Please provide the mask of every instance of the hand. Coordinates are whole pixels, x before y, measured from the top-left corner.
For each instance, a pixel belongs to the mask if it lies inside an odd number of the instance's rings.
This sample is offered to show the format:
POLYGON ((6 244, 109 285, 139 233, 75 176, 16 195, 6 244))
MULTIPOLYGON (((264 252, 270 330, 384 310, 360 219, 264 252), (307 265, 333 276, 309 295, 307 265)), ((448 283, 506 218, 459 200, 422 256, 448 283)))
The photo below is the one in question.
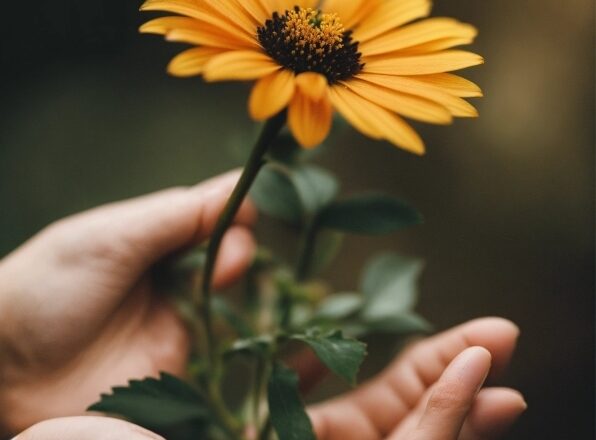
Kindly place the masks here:
POLYGON ((319 440, 483 440, 496 438, 509 428, 526 408, 523 397, 517 391, 506 388, 481 388, 489 373, 493 376, 498 375, 508 363, 515 347, 519 331, 514 324, 500 318, 486 318, 471 322, 417 343, 407 350, 379 376, 350 394, 314 407, 310 413, 319 440))
MULTIPOLYGON (((155 375, 160 371, 184 376, 189 348, 187 332, 174 312, 155 290, 148 275, 153 265, 165 256, 207 239, 238 177, 238 173, 231 173, 190 189, 180 188, 100 208, 60 221, 49 227, 0 263, 0 408, 0 431, 18 432, 44 419, 82 414, 85 409, 113 386, 126 384, 129 379, 155 375)), ((254 222, 256 213, 250 204, 245 204, 225 238, 215 274, 215 284, 220 287, 237 279, 252 259, 255 245, 248 227, 254 222)))
POLYGON ((38 423, 16 437, 12 440, 49 440, 53 439, 64 440, 164 440, 162 437, 136 425, 130 423, 115 419, 100 417, 70 417, 66 418, 53 419, 38 423))

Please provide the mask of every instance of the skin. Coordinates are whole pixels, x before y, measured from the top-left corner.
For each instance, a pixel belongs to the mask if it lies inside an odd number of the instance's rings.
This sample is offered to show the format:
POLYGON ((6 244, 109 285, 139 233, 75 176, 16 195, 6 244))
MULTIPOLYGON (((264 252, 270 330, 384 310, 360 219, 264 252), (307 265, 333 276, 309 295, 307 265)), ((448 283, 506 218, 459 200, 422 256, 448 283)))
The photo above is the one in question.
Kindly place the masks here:
MULTIPOLYGON (((208 238, 239 175, 236 171, 189 188, 178 188, 102 207, 60 221, 50 226, 0 262, 0 408, 0 432, 20 432, 18 440, 64 440, 155 439, 161 437, 126 422, 108 418, 85 416, 85 408, 113 386, 126 384, 128 379, 156 375, 160 370, 183 376, 189 349, 189 339, 181 321, 150 282, 150 269, 163 258, 208 238)), ((377 377, 349 394, 309 409, 319 440, 433 439, 442 440, 480 440, 498 438, 527 407, 520 393, 508 388, 481 388, 487 376, 499 374, 510 360, 519 332, 515 325, 498 317, 473 321, 413 345, 377 377)), ((244 204, 225 238, 214 278, 217 288, 236 282, 251 261, 256 248, 250 229, 257 216, 250 202, 244 204)), ((298 362, 305 383, 312 382, 320 375, 320 366, 308 355, 298 362)))

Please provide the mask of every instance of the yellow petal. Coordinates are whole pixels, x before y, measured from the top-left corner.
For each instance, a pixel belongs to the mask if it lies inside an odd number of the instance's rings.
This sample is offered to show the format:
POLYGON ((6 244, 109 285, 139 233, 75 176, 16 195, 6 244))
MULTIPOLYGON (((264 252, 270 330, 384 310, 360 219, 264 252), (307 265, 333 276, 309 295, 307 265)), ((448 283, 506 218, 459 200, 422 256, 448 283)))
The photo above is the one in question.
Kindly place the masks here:
POLYGON ((266 20, 271 18, 272 13, 263 2, 259 0, 249 1, 239 0, 235 0, 238 6, 244 8, 247 13, 261 26, 266 20))
POLYGON ((406 117, 424 122, 439 124, 451 124, 453 119, 449 111, 443 106, 424 98, 395 91, 388 88, 355 78, 344 83, 344 85, 362 97, 382 107, 406 117))
POLYGON ((438 73, 436 74, 416 76, 415 79, 426 82, 425 83, 434 85, 448 92, 453 95, 460 97, 482 97, 483 95, 482 91, 478 85, 462 77, 447 73, 438 73))
POLYGON ((332 108, 329 100, 325 98, 318 101, 313 101, 307 96, 300 93, 295 93, 288 110, 288 125, 292 133, 301 146, 305 148, 312 148, 321 144, 328 135, 332 124, 332 108))
POLYGON ((325 0, 322 5, 322 11, 330 13, 336 13, 340 16, 341 21, 346 28, 353 28, 362 18, 370 13, 370 11, 376 7, 378 2, 374 0, 352 0, 348 1, 344 0, 325 0))
MULTIPOLYGON (((260 24, 253 17, 245 8, 240 6, 236 0, 219 0, 216 5, 213 5, 214 10, 242 28, 248 35, 256 35, 257 26, 260 24)), ((249 3, 253 0, 243 1, 249 3)))
POLYGON ((252 118, 259 121, 267 119, 275 115, 285 108, 293 97, 295 89, 295 77, 293 72, 284 69, 260 79, 253 88, 249 100, 249 112, 252 118))
POLYGON ((427 83, 422 76, 407 77, 372 74, 363 73, 358 75, 357 78, 375 84, 400 92, 421 97, 435 102, 448 109, 453 116, 462 117, 476 117, 478 114, 475 108, 467 102, 459 97, 454 95, 447 90, 429 81, 427 83))
POLYGON ((141 7, 141 11, 160 11, 171 12, 194 18, 204 23, 207 23, 220 29, 220 31, 230 35, 233 38, 242 40, 250 44, 255 38, 255 36, 247 32, 231 20, 223 16, 206 3, 200 1, 186 0, 147 0, 141 7))
POLYGON ((473 41, 477 34, 477 30, 472 26, 447 18, 432 18, 400 28, 360 44, 360 51, 367 56, 393 52, 439 40, 449 39, 454 38, 469 42, 473 41))
POLYGON ((414 130, 403 119, 387 110, 363 98, 341 85, 337 85, 330 89, 330 98, 333 105, 346 119, 360 131, 367 135, 376 139, 385 139, 399 147, 416 154, 423 154, 425 150, 423 142, 414 130))
POLYGON ((229 34, 210 24, 188 17, 163 17, 146 22, 139 30, 143 33, 149 33, 165 35, 168 41, 182 42, 192 44, 239 50, 249 48, 257 48, 258 44, 255 40, 247 41, 229 34))
POLYGON ((168 67, 168 73, 175 76, 183 77, 187 77, 199 75, 203 72, 204 67, 207 62, 215 56, 222 54, 222 49, 206 47, 199 47, 186 50, 172 59, 168 67))
POLYGON ((458 46, 467 45, 473 43, 473 38, 466 38, 462 37, 460 38, 446 38, 407 48, 398 52, 401 55, 408 56, 413 55, 426 54, 430 53, 443 51, 447 49, 451 49, 458 46))
POLYGON ((328 83, 325 76, 314 72, 306 72, 296 76, 296 83, 302 93, 309 97, 311 100, 317 101, 325 97, 328 89, 328 83))
POLYGON ((386 32, 392 30, 418 18, 426 17, 430 12, 432 6, 430 0, 386 0, 379 3, 377 7, 366 17, 361 22, 354 32, 354 39, 362 43, 386 32))
POLYGON ((215 57, 208 62, 204 69, 204 77, 206 81, 246 80, 254 80, 270 74, 282 68, 268 56, 262 53, 253 51, 231 51, 215 57))
POLYGON ((453 50, 431 54, 410 56, 397 56, 390 58, 386 58, 378 57, 377 59, 365 60, 364 72, 373 73, 397 75, 421 75, 453 71, 484 63, 483 57, 470 52, 453 50))

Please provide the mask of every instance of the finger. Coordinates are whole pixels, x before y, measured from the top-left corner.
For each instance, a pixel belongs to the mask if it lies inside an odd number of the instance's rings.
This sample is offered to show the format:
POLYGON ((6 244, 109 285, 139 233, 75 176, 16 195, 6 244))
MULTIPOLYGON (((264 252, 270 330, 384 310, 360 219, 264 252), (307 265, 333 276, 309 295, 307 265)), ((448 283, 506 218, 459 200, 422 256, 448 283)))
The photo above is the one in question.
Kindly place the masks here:
POLYGON ((252 234, 248 228, 240 226, 233 226, 226 234, 223 240, 221 249, 214 272, 214 283, 217 288, 224 288, 238 280, 244 273, 253 260, 256 250, 256 244, 252 234))
POLYGON ((487 388, 480 391, 474 403, 470 413, 464 425, 459 440, 484 440, 501 438, 503 434, 507 432, 514 423, 527 408, 527 405, 523 397, 518 391, 507 388, 487 388))
POLYGON ((416 429, 409 437, 413 440, 426 440, 430 439, 457 440, 464 422, 471 409, 476 397, 490 370, 491 364, 491 353, 481 347, 473 347, 465 350, 452 361, 433 387, 424 411, 416 429))
MULTIPOLYGON (((190 188, 176 188, 134 199, 105 206, 80 214, 59 222, 48 230, 55 243, 54 250, 61 249, 63 254, 73 253, 72 257, 87 258, 91 255, 100 260, 112 261, 127 273, 136 276, 158 260, 175 251, 205 239, 210 235, 239 177, 239 172, 232 172, 190 188)), ((249 202, 244 202, 236 219, 237 224, 251 225, 256 217, 256 211, 249 202)))
POLYGON ((115 419, 100 417, 70 417, 45 421, 35 425, 17 436, 14 440, 111 440, 117 438, 135 440, 164 440, 162 437, 136 425, 130 423, 115 419))
POLYGON ((485 318, 472 321, 417 343, 410 347, 389 367, 380 375, 359 389, 341 398, 314 408, 313 413, 322 428, 334 433, 343 422, 341 411, 348 411, 352 413, 359 413, 358 419, 367 426, 370 432, 378 432, 381 437, 390 433, 417 405, 429 388, 435 383, 452 360, 460 353, 469 347, 482 346, 491 353, 493 361, 493 370, 497 372, 503 369, 509 361, 514 350, 519 333, 517 326, 509 321, 499 318, 485 318))

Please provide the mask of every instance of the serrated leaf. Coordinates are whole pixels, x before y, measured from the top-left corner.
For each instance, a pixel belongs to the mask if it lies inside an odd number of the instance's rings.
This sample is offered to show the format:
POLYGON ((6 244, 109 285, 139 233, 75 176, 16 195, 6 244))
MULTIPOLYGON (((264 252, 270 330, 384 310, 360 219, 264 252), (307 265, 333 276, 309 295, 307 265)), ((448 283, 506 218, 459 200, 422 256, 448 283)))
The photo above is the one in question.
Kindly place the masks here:
POLYGON ((385 195, 362 195, 335 202, 323 209, 318 218, 320 226, 345 232, 358 234, 379 235, 392 233, 410 226, 422 223, 422 217, 419 212, 402 201, 385 195))
POLYGON ((302 204, 293 182, 290 177, 289 171, 280 166, 270 164, 261 171, 252 188, 250 194, 252 199, 260 211, 272 217, 292 223, 301 223, 303 215, 302 204))
POLYGON ((317 212, 322 208, 327 205, 336 197, 339 190, 339 184, 336 178, 329 172, 319 167, 308 165, 304 165, 292 168, 291 178, 302 203, 305 212, 312 214, 317 212))
POLYGON ((208 408, 201 395, 196 392, 190 385, 175 377, 165 373, 160 373, 160 379, 148 378, 141 380, 131 380, 128 387, 114 387, 111 394, 102 394, 100 401, 89 407, 87 411, 96 411, 121 416, 134 423, 158 433, 165 433, 180 430, 187 431, 184 426, 192 426, 197 429, 203 429, 208 422, 210 417, 208 408))
POLYGON ((326 299, 320 304, 315 316, 320 319, 340 320, 346 318, 360 310, 364 303, 364 299, 362 295, 358 293, 339 293, 331 296, 326 299))
POLYGON ((298 374, 279 363, 275 363, 268 385, 268 396, 269 410, 272 424, 280 440, 316 440, 311 422, 307 414, 299 393, 299 383, 298 374))
POLYGON ((417 302, 418 292, 417 283, 423 268, 423 263, 419 260, 409 258, 394 254, 386 254, 375 259, 366 267, 362 287, 366 300, 361 316, 366 321, 373 321, 385 318, 390 319, 394 317, 411 311, 417 302))
POLYGON ((321 361, 334 373, 345 380, 351 385, 355 385, 360 367, 366 355, 366 345, 363 343, 354 339, 344 337, 341 331, 337 331, 322 333, 316 330, 311 330, 305 335, 295 335, 291 338, 297 340, 304 342, 310 346, 321 361))

